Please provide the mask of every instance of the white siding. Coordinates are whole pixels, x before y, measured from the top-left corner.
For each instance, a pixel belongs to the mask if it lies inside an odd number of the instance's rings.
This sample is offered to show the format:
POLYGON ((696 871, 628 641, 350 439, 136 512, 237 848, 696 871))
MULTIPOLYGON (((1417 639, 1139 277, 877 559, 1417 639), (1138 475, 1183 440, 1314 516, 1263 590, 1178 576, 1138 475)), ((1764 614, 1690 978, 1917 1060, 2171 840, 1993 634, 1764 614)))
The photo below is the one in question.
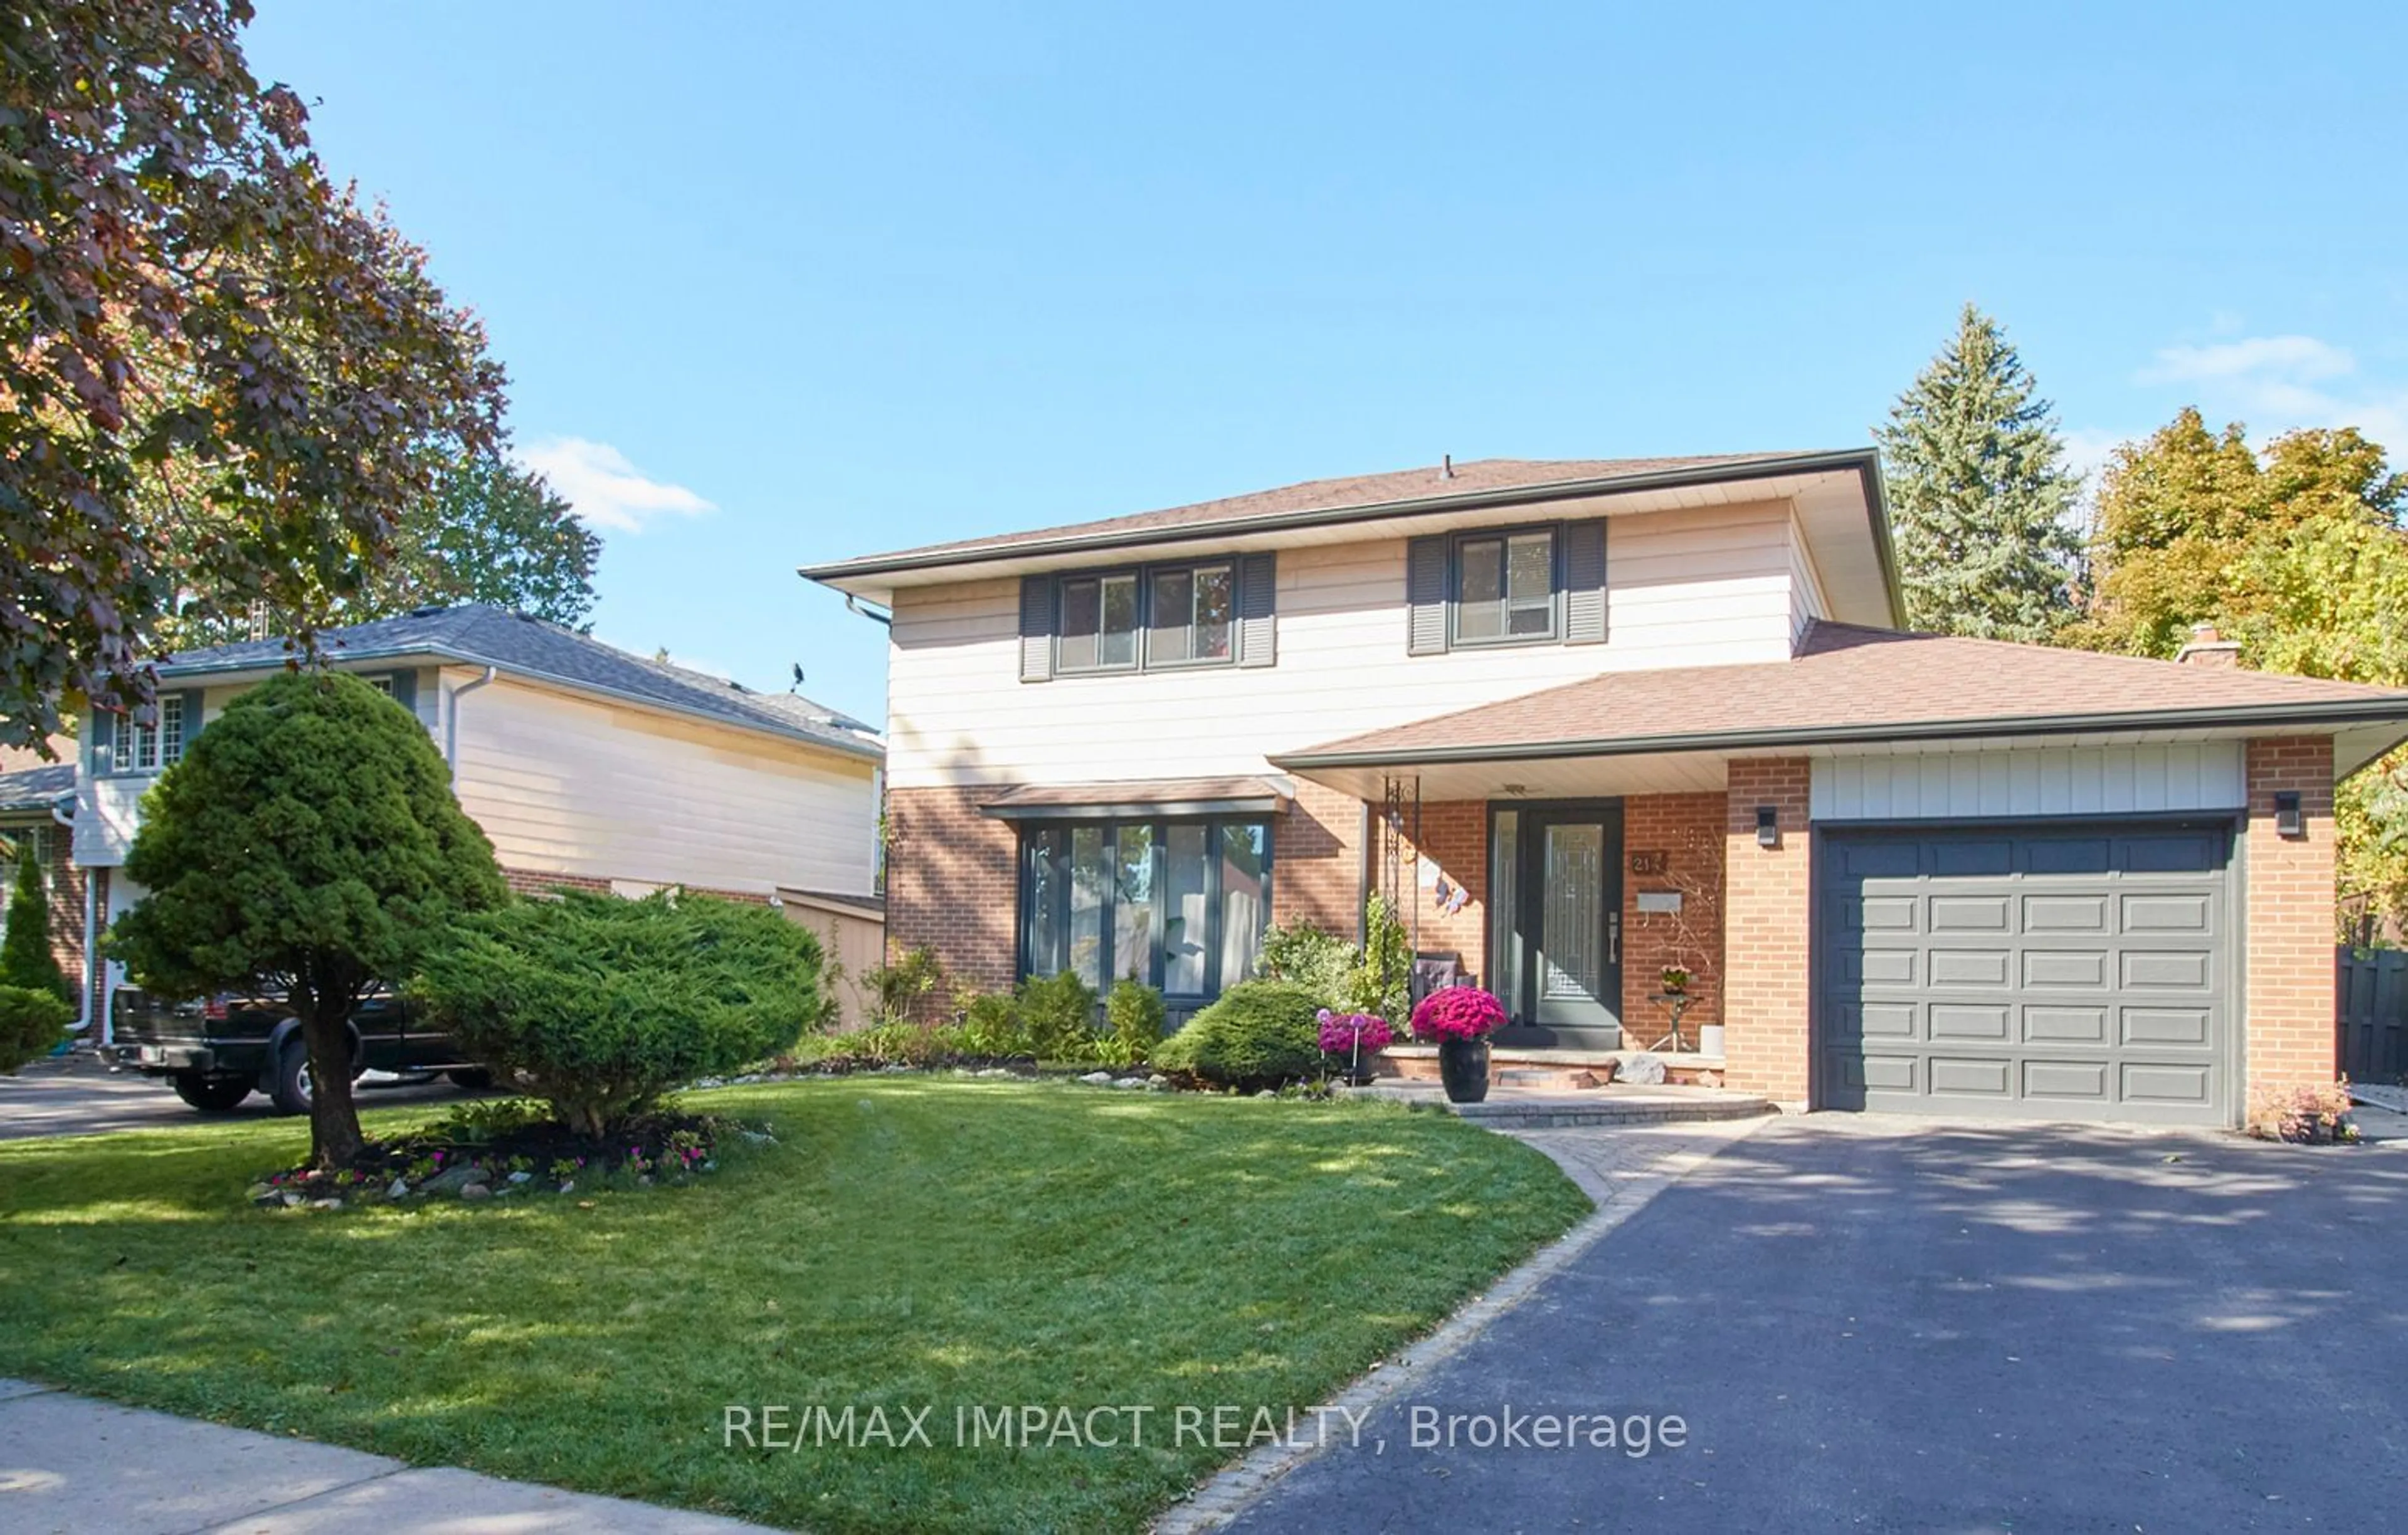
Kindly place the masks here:
MULTIPOLYGON (((457 700, 455 783, 463 805, 486 831, 504 867, 657 884, 675 882, 767 895, 781 885, 860 894, 870 892, 876 811, 875 764, 796 743, 560 694, 503 679, 457 700)), ((477 672, 447 673, 446 687, 475 679, 477 672)))
POLYGON ((1802 527, 1793 516, 1788 528, 1788 538, 1791 652, 1794 655, 1811 620, 1828 617, 1829 611, 1824 589, 1807 543, 1802 527))
POLYGON ((2189 744, 2048 748, 1881 755, 1846 755, 1817 759, 1812 765, 1811 811, 1814 820, 2009 817, 2236 810, 2245 805, 2243 742, 2226 740, 2189 744))
POLYGON ((1261 773, 1267 756, 1615 670, 1784 660, 1792 653, 1795 567, 1793 523, 1785 503, 1616 517, 1608 533, 1608 640, 1600 646, 1551 645, 1408 656, 1402 538, 1292 548, 1278 552, 1277 666, 1018 681, 1017 581, 989 581, 897 592, 890 659, 889 771, 896 787, 1004 782, 1078 782, 1261 773))

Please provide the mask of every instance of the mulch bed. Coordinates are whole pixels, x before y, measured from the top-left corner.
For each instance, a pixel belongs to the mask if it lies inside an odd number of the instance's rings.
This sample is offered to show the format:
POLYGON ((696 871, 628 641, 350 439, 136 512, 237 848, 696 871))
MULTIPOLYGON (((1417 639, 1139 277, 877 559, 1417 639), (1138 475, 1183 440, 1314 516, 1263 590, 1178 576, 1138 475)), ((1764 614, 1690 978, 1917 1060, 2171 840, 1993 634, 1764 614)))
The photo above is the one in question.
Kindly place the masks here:
POLYGON ((583 1136, 540 1112, 507 1099, 470 1106, 443 1123, 395 1140, 370 1142, 349 1167, 333 1170, 304 1167, 281 1169, 251 1186, 251 1198, 261 1207, 314 1208, 450 1198, 472 1201, 682 1184, 717 1171, 722 1142, 737 1136, 766 1142, 771 1138, 724 1117, 665 1112, 646 1116, 600 1140, 583 1136))

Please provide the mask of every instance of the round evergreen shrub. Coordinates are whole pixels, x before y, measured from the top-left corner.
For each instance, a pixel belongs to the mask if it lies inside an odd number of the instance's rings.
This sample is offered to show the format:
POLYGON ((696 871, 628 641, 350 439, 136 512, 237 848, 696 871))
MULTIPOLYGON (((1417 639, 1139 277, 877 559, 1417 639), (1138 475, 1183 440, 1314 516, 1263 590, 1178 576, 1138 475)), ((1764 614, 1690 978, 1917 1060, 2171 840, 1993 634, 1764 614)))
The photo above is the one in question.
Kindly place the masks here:
POLYGON ((26 834, 18 851, 16 882, 5 915, 5 934, 0 934, 0 984, 48 993, 67 1003, 77 995, 51 950, 50 921, 50 892, 40 866, 32 850, 32 837, 26 834))
POLYGON ((1257 1085, 1305 1078, 1321 1067, 1317 1016, 1324 1006, 1314 991, 1289 982, 1254 980, 1232 986, 1154 1051, 1154 1065, 1165 1070, 1185 1071, 1223 1085, 1257 1085))
POLYGON ((24 1064, 50 1053, 64 1040, 76 1010, 48 991, 0 983, 0 1073, 13 1073, 24 1064))
POLYGON ((466 1053, 508 1082, 548 1100, 565 1125, 599 1138, 651 1105, 663 1092, 696 1077, 728 1072, 789 1049, 818 1018, 821 952, 813 934, 767 907, 664 891, 638 901, 584 892, 519 902, 464 919, 424 960, 410 992, 466 1053))

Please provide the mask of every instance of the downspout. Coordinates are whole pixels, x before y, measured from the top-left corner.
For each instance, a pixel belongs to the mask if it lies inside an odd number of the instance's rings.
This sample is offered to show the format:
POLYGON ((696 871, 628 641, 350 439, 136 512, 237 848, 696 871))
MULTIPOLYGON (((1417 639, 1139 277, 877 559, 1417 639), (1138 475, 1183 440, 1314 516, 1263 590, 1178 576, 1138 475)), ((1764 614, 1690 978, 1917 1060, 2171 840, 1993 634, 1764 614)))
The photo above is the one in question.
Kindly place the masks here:
MULTIPOLYGON (((98 964, 97 922, 97 879, 87 869, 83 877, 84 894, 81 1004, 76 1033, 89 1038, 93 1021, 93 1002, 98 964)), ((55 804, 50 811, 54 821, 72 834, 75 825, 73 816, 63 814, 55 804)), ((69 865, 73 864, 72 840, 70 837, 69 865)))
POLYGON ((893 622, 891 612, 882 614, 861 606, 853 594, 848 593, 843 595, 848 611, 891 628, 893 622))
POLYGON ((459 699, 466 695, 493 683, 497 679, 498 667, 488 664, 480 679, 453 688, 447 696, 444 724, 445 732, 444 755, 447 767, 455 784, 457 778, 456 747, 456 723, 459 699))

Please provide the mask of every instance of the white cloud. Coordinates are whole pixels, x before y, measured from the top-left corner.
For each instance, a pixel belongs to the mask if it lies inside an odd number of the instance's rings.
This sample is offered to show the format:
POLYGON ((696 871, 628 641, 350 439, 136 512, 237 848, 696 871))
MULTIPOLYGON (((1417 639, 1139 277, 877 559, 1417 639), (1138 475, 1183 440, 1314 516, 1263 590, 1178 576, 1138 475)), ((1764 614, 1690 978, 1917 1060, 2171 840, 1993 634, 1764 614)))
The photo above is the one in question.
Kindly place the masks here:
POLYGON ((596 527, 638 534, 662 518, 696 515, 715 509, 713 504, 683 486, 651 480, 640 473, 623 452, 610 445, 576 438, 547 438, 517 449, 516 457, 528 467, 541 474, 586 523, 596 527))
POLYGON ((2250 337, 2201 346, 2176 346, 2160 350, 2155 362, 2136 374, 2138 383, 2185 385, 2214 427, 2229 418, 2244 421, 2258 440, 2297 428, 2354 426, 2396 454, 2408 455, 2408 390, 2364 380, 2351 351, 2302 334, 2250 337))
POLYGON ((2355 371, 2355 358, 2345 350, 2307 336, 2290 335, 2249 338, 2203 346, 2177 346, 2160 350, 2156 364, 2141 372, 2139 380, 2146 383, 2192 382, 2242 379, 2303 380, 2340 377, 2355 371))

